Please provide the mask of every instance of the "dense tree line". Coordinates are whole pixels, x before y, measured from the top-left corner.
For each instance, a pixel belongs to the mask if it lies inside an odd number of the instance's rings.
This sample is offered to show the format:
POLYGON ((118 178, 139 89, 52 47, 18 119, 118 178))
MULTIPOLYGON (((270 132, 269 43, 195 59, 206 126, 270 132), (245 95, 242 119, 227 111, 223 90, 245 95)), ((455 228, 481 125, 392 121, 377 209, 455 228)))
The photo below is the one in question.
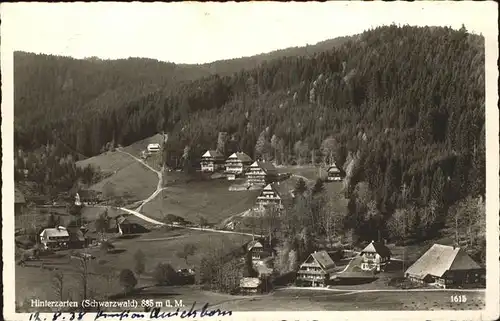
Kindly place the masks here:
POLYGON ((57 141, 53 144, 48 144, 31 151, 24 151, 20 149, 14 154, 14 178, 16 182, 26 181, 34 184, 35 190, 32 191, 34 195, 43 195, 55 198, 65 193, 72 196, 81 188, 95 183, 101 179, 103 174, 89 165, 84 167, 80 167, 76 165, 76 160, 72 152, 68 153, 67 147, 57 141))
MULTIPOLYGON (((157 63, 139 60, 125 72, 116 66, 122 62, 100 61, 97 65, 121 71, 104 73, 102 82, 88 83, 92 72, 82 74, 77 86, 75 76, 61 73, 48 62, 33 69, 24 66, 24 74, 16 84, 16 144, 31 149, 48 140, 64 137, 64 143, 86 156, 96 155, 109 142, 126 145, 161 131, 169 132, 165 158, 167 165, 175 166, 181 158, 195 164, 205 149, 216 149, 219 132, 227 133, 226 155, 239 149, 252 156, 282 162, 334 161, 347 174, 346 195, 349 199, 349 220, 344 224, 370 239, 387 228, 388 222, 396 222, 401 209, 409 211, 413 208, 424 211, 420 220, 429 223, 429 231, 437 229, 444 224, 449 207, 468 196, 485 195, 485 148, 484 37, 467 33, 466 29, 454 30, 449 28, 397 26, 393 25, 374 29, 321 50, 299 55, 275 54, 272 59, 261 59, 257 67, 250 68, 241 60, 233 65, 240 69, 231 71, 230 62, 218 64, 220 72, 212 73, 217 68, 168 65, 159 73, 157 63), (104 86, 104 93, 89 89, 85 100, 75 97, 69 88, 67 96, 49 97, 59 91, 39 86, 40 80, 26 80, 27 71, 45 73, 43 81, 48 84, 46 76, 61 77, 62 88, 104 86), (34 113, 36 101, 54 102, 54 108, 47 107, 41 117, 34 113)), ((87 64, 91 62, 75 61, 67 65, 87 64)), ((57 62, 61 58, 44 57, 57 62)))

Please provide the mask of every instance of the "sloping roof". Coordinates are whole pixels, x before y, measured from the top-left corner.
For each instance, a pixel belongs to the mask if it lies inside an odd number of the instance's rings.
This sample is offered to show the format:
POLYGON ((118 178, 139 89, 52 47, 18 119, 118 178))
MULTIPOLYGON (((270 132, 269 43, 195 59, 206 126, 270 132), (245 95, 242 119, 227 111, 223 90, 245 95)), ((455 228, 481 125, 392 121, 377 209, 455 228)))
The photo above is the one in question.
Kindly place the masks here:
POLYGON ((311 254, 311 255, 320 265, 324 270, 328 270, 335 267, 335 264, 327 252, 323 250, 324 251, 318 251, 311 254))
POLYGON ((406 270, 405 274, 407 274, 418 277, 423 279, 425 276, 430 275, 437 277, 441 277, 449 270, 458 270, 479 269, 481 268, 476 262, 472 260, 464 250, 457 247, 448 246, 439 244, 435 244, 426 252, 411 266, 406 270))
POLYGON ((131 223, 128 219, 128 217, 124 216, 120 216, 116 218, 117 223, 122 224, 131 224, 131 223))
POLYGON ((259 167, 267 173, 268 172, 270 172, 277 171, 277 170, 271 162, 268 162, 256 161, 250 166, 253 167, 259 167))
POLYGON ((256 240, 252 240, 254 241, 250 241, 247 246, 247 250, 250 250, 256 247, 257 247, 263 248, 263 244, 260 241, 256 240))
POLYGON ((244 278, 240 279, 240 287, 245 288, 256 288, 261 285, 262 281, 258 278, 246 277, 242 277, 244 278))
POLYGON ((252 162, 252 159, 246 153, 240 152, 236 152, 229 156, 228 159, 235 159, 235 158, 241 161, 242 162, 252 162))
POLYGON ((340 169, 335 165, 333 165, 329 167, 327 171, 330 173, 340 173, 340 169))
POLYGON ((48 228, 42 231, 41 236, 54 237, 69 237, 69 234, 66 228, 60 227, 58 228, 48 228))
POLYGON ((15 204, 24 204, 26 201, 23 193, 17 188, 15 188, 15 204))
POLYGON ((279 195, 281 193, 278 190, 277 185, 273 183, 266 185, 263 189, 263 191, 272 191, 279 195))
POLYGON ((220 157, 225 157, 222 154, 215 150, 208 150, 201 156, 204 157, 215 157, 213 158, 220 157))
POLYGON ((361 252, 362 253, 378 253, 380 256, 385 257, 389 257, 391 254, 390 250, 383 244, 381 243, 372 241, 371 243, 364 248, 361 252))

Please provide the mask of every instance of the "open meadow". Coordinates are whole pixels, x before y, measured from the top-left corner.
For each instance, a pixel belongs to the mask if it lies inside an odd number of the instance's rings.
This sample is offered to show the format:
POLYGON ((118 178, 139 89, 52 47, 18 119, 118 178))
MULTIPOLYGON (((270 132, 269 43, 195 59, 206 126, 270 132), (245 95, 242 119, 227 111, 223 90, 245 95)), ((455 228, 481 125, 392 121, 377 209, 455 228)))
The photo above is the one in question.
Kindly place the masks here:
POLYGON ((172 214, 183 218, 194 223, 198 223, 200 214, 210 223, 216 223, 233 215, 238 214, 252 207, 260 191, 229 191, 230 182, 226 180, 222 180, 200 181, 194 181, 167 187, 154 199, 142 207, 142 212, 149 217, 161 220, 165 215, 172 214))
MULTIPOLYGON (((84 251, 96 257, 90 263, 92 267, 89 279, 89 287, 97 297, 106 294, 116 294, 122 290, 116 278, 112 281, 106 277, 111 274, 117 275, 124 268, 133 269, 135 264, 134 255, 140 249, 145 255, 145 271, 138 281, 137 287, 154 286, 152 272, 158 263, 166 263, 171 265, 174 269, 178 269, 197 266, 201 258, 209 253, 211 249, 219 249, 224 248, 228 250, 241 246, 250 241, 251 237, 247 236, 170 228, 159 228, 147 233, 119 238, 114 240, 115 250, 108 252, 101 251, 98 247, 75 251, 84 251), (187 261, 177 256, 177 252, 182 250, 186 244, 194 244, 196 248, 195 253, 187 258, 187 261)), ((70 256, 71 250, 65 250, 49 256, 43 257, 38 261, 31 261, 24 267, 16 266, 16 302, 21 303, 35 297, 42 300, 56 299, 52 278, 54 271, 62 271, 65 276, 67 289, 78 288, 78 266, 70 256)), ((77 297, 79 293, 72 293, 72 297, 77 297)))
MULTIPOLYGON (((155 191, 157 185, 158 179, 157 175, 143 165, 131 158, 133 163, 101 181, 91 186, 91 189, 104 193, 106 198, 113 197, 124 197, 130 202, 145 199, 155 191)), ((127 158, 127 155, 121 154, 121 158, 127 158)))

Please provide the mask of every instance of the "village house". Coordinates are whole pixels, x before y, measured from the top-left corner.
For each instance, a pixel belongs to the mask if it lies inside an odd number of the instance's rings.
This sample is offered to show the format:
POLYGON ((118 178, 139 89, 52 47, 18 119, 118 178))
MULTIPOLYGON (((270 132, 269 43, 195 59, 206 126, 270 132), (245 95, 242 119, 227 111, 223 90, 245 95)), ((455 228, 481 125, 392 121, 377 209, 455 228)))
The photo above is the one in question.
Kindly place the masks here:
POLYGON ((15 188, 15 212, 15 216, 22 215, 24 214, 24 212, 26 205, 26 200, 23 193, 17 188, 15 188))
POLYGON ((224 156, 219 152, 215 150, 208 150, 202 155, 200 164, 201 166, 201 171, 204 172, 215 172, 224 168, 224 156))
POLYGON ((259 278, 253 277, 244 277, 240 279, 240 292, 243 294, 253 294, 262 293, 263 291, 263 282, 259 278))
POLYGON ((364 271, 374 271, 378 272, 384 269, 390 261, 391 253, 389 249, 383 244, 379 242, 372 242, 365 247, 360 253, 362 259, 360 268, 364 271))
POLYGON ((151 153, 156 153, 160 151, 161 147, 159 143, 151 143, 153 144, 148 144, 147 149, 148 152, 151 153))
POLYGON ((264 187, 261 193, 257 198, 256 204, 259 209, 262 210, 271 206, 276 206, 276 208, 281 209, 283 208, 282 199, 277 189, 275 184, 273 183, 274 184, 269 184, 264 187))
POLYGON ((426 252, 412 265, 405 271, 405 277, 415 282, 433 284, 442 288, 449 288, 460 287, 470 285, 477 285, 484 282, 485 274, 485 268, 482 267, 469 256, 464 249, 457 247, 435 244, 426 252))
POLYGON ((335 165, 333 165, 329 167, 327 171, 328 176, 327 179, 329 181, 341 181, 342 179, 342 173, 339 168, 335 165))
POLYGON ((272 255, 272 251, 267 242, 263 240, 253 240, 247 244, 247 252, 251 252, 252 260, 255 261, 259 261, 268 257, 272 255))
POLYGON ((42 245, 43 245, 45 249, 52 249, 67 248, 70 238, 67 229, 61 226, 54 228, 48 228, 43 230, 40 235, 40 241, 42 245))
POLYGON ((246 154, 242 152, 236 152, 229 156, 225 163, 226 168, 225 173, 228 180, 233 180, 237 177, 245 172, 252 163, 252 159, 246 154))
POLYGON ((251 164, 246 174, 247 178, 248 185, 260 185, 264 186, 265 185, 273 182, 277 179, 278 175, 277 169, 271 164, 273 163, 267 162, 256 161, 251 164))
POLYGON ((116 224, 116 228, 118 232, 120 235, 135 234, 144 233, 148 232, 148 229, 138 223, 133 221, 131 218, 124 216, 119 216, 115 218, 116 224))
POLYGON ((301 264, 299 269, 297 273, 297 278, 296 280, 299 285, 310 286, 319 286, 323 287, 326 286, 335 267, 335 264, 329 255, 326 251, 316 251, 310 254, 308 258, 301 264))
POLYGON ((84 205, 93 205, 97 204, 100 200, 99 194, 97 191, 89 190, 81 190, 76 193, 75 198, 75 205, 79 206, 84 205))

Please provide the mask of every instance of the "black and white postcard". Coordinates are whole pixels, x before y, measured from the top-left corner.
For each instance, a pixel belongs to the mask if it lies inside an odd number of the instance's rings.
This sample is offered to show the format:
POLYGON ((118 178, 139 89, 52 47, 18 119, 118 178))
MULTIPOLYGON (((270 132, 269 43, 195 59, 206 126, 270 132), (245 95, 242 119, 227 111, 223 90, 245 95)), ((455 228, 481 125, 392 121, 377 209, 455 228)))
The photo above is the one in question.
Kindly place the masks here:
POLYGON ((268 320, 408 320, 493 320, 499 318, 499 253, 498 22, 498 6, 495 2, 449 1, 386 2, 232 2, 118 3, 104 2, 68 3, 5 3, 1 4, 3 294, 5 319, 39 321, 159 319, 268 320))

